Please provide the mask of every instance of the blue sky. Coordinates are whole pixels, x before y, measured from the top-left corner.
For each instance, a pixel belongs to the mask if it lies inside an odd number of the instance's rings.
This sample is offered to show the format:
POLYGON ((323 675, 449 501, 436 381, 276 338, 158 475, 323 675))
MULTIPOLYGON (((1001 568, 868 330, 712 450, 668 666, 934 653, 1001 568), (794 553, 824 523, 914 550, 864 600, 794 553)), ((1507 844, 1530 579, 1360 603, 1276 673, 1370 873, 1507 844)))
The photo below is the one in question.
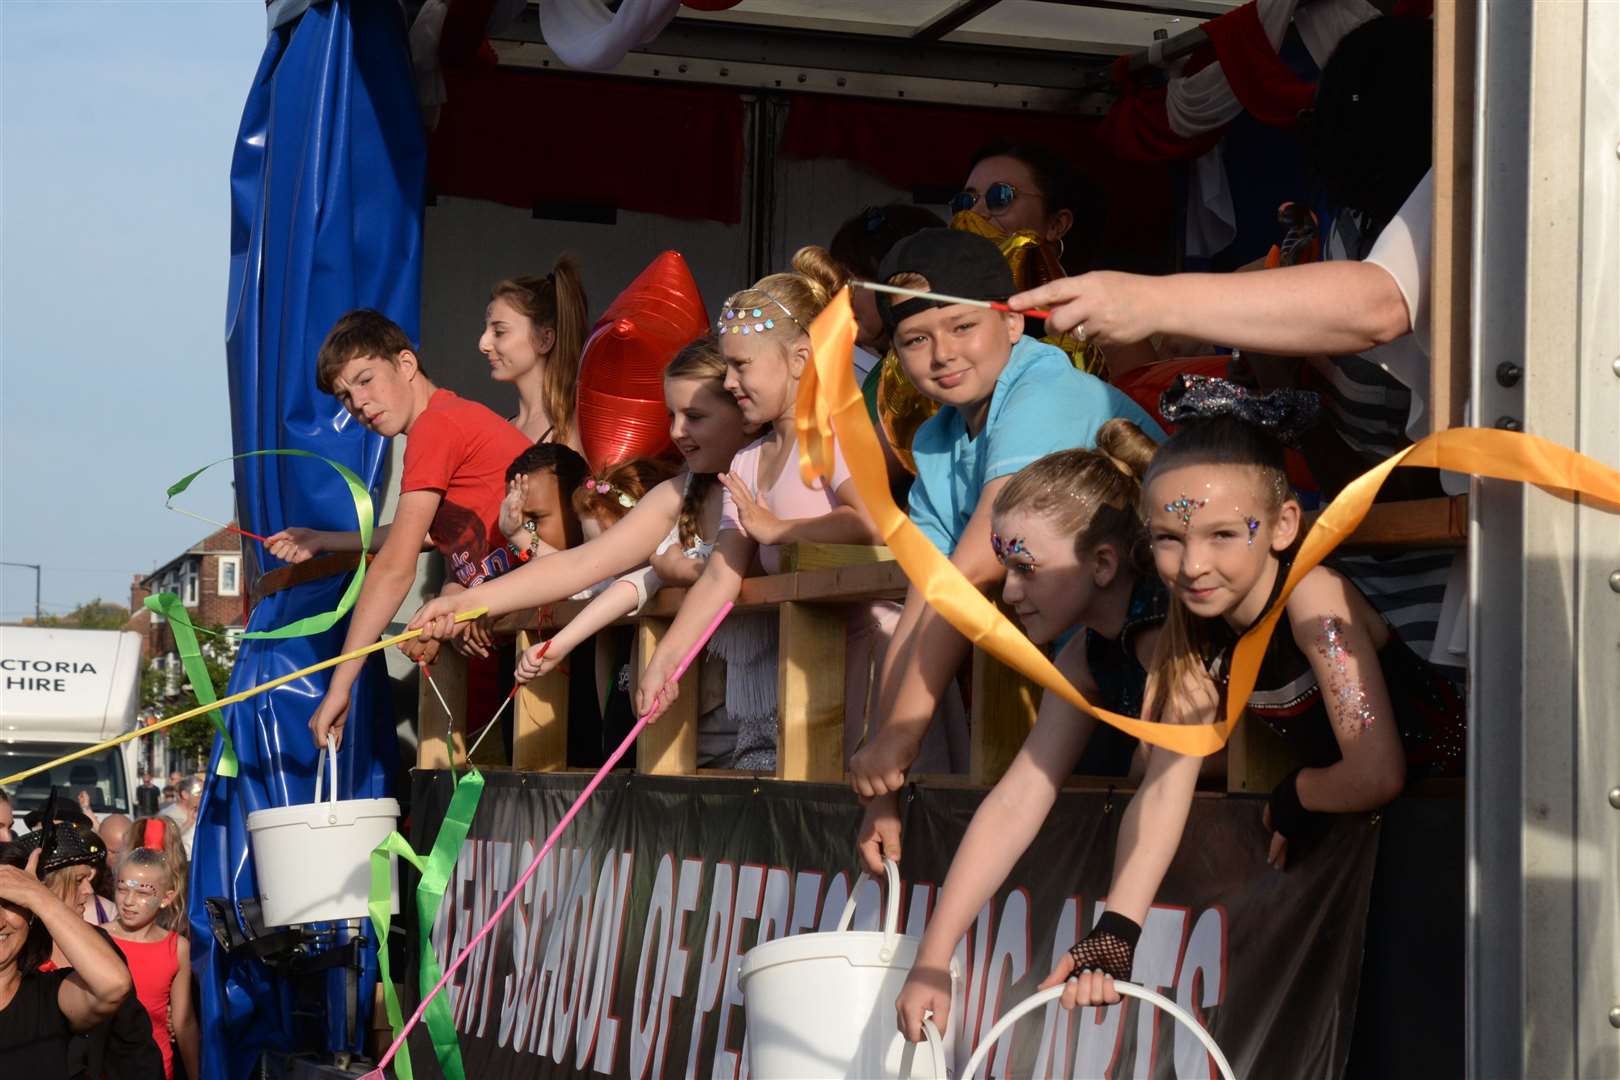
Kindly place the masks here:
MULTIPOLYGON (((164 488, 187 471, 231 453, 223 338, 229 233, 228 171, 239 114, 265 42, 265 9, 261 0, 129 3, 0 0, 0 560, 42 564, 45 610, 58 614, 97 596, 127 604, 130 575, 165 561, 207 533, 208 527, 163 509, 164 488)), ((204 475, 184 498, 192 510, 223 520, 232 513, 228 467, 204 475)), ((33 613, 33 572, 0 566, 0 621, 33 613)))

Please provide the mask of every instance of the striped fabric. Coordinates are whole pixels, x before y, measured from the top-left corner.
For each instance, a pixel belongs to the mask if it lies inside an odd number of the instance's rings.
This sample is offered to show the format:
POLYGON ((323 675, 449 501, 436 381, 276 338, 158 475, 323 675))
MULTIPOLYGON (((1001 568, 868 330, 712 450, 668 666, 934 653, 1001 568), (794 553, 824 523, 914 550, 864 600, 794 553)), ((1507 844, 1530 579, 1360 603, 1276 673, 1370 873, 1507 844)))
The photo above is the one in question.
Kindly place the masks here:
MULTIPOLYGON (((1388 350, 1421 350, 1421 346, 1411 335, 1370 351, 1366 356, 1316 357, 1308 361, 1311 374, 1306 386, 1320 394, 1325 413, 1337 433, 1351 449, 1362 455, 1369 467, 1411 443, 1405 433, 1412 404, 1412 393, 1376 362, 1380 354, 1388 350)), ((1329 234, 1324 260, 1362 259, 1370 251, 1377 232, 1359 215, 1349 211, 1338 213, 1329 234)))
POLYGON ((1456 663, 1458 658, 1434 650, 1448 578, 1456 553, 1448 549, 1389 553, 1336 554, 1327 563, 1350 580, 1417 655, 1436 663, 1456 663))

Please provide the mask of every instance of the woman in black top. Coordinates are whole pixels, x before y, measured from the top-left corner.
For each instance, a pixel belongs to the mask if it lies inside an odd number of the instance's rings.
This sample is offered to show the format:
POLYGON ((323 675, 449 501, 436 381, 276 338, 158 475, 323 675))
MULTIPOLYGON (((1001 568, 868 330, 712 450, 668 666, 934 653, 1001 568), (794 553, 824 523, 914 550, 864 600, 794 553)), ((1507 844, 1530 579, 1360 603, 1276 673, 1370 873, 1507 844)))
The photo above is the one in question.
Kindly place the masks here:
POLYGON ((14 844, 0 845, 0 1076, 40 1078, 64 1076, 67 1072, 67 1050, 71 1034, 87 1030, 112 1015, 132 990, 132 981, 115 948, 92 926, 60 900, 35 876, 39 853, 28 853, 14 844), (49 956, 54 942, 73 965, 72 970, 41 973, 38 968, 49 956))

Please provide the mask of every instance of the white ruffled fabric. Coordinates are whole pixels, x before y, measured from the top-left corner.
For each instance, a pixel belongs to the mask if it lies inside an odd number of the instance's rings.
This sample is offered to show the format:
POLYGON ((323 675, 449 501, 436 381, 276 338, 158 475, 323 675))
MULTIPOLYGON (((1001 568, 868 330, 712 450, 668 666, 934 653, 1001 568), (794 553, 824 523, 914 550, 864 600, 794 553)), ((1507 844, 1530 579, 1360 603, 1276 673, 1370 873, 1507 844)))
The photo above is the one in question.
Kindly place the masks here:
MULTIPOLYGON (((1344 35, 1380 13, 1365 0, 1321 0, 1299 7, 1299 0, 1256 0, 1259 19, 1273 48, 1279 48, 1292 20, 1317 66, 1324 66, 1344 35)), ((1207 258, 1228 246, 1236 236, 1235 210, 1219 145, 1197 161, 1189 179, 1187 210, 1187 255, 1207 258)), ((1232 121, 1243 109, 1218 62, 1187 76, 1173 76, 1167 88, 1166 109, 1171 129, 1187 139, 1215 130, 1232 121)))
POLYGON ((623 0, 617 11, 610 10, 601 0, 540 0, 539 9, 541 32, 548 46, 571 68, 588 71, 605 71, 617 65, 632 48, 652 41, 674 17, 680 6, 680 0, 623 0))

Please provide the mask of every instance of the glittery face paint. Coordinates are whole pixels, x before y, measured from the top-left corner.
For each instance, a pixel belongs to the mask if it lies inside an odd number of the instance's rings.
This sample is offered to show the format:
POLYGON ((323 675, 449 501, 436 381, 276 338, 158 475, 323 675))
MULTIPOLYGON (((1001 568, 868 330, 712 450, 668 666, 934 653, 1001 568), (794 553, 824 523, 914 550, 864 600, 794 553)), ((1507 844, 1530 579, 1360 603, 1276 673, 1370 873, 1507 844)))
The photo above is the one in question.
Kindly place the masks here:
POLYGON ((1346 639, 1344 625, 1336 615, 1321 616, 1321 632, 1316 649, 1328 662, 1330 669, 1326 693, 1336 701, 1338 706, 1336 720, 1345 734, 1352 737, 1358 736, 1372 726, 1376 717, 1363 683, 1352 678, 1347 664, 1351 653, 1346 639))
POLYGON ((1179 498, 1164 505, 1166 511, 1179 517, 1184 527, 1190 528, 1190 522, 1193 514, 1207 505, 1208 499, 1190 499, 1183 493, 1179 498))
POLYGON ((1020 557, 1024 560, 1014 564, 1020 569, 1031 570, 1036 569, 1037 563, 1025 545, 1022 537, 1015 537, 1005 540, 998 534, 993 532, 991 536, 991 544, 993 552, 1000 563, 1006 567, 1010 558, 1020 557))
POLYGON ((131 879, 124 879, 117 882, 116 893, 132 893, 137 902, 146 903, 156 903, 158 899, 156 887, 149 883, 131 879))
POLYGON ((1247 529, 1247 546, 1253 546, 1254 539, 1260 525, 1260 521, 1256 518, 1248 515, 1243 515, 1241 509, 1236 509, 1235 512, 1239 513, 1246 525, 1247 529))

